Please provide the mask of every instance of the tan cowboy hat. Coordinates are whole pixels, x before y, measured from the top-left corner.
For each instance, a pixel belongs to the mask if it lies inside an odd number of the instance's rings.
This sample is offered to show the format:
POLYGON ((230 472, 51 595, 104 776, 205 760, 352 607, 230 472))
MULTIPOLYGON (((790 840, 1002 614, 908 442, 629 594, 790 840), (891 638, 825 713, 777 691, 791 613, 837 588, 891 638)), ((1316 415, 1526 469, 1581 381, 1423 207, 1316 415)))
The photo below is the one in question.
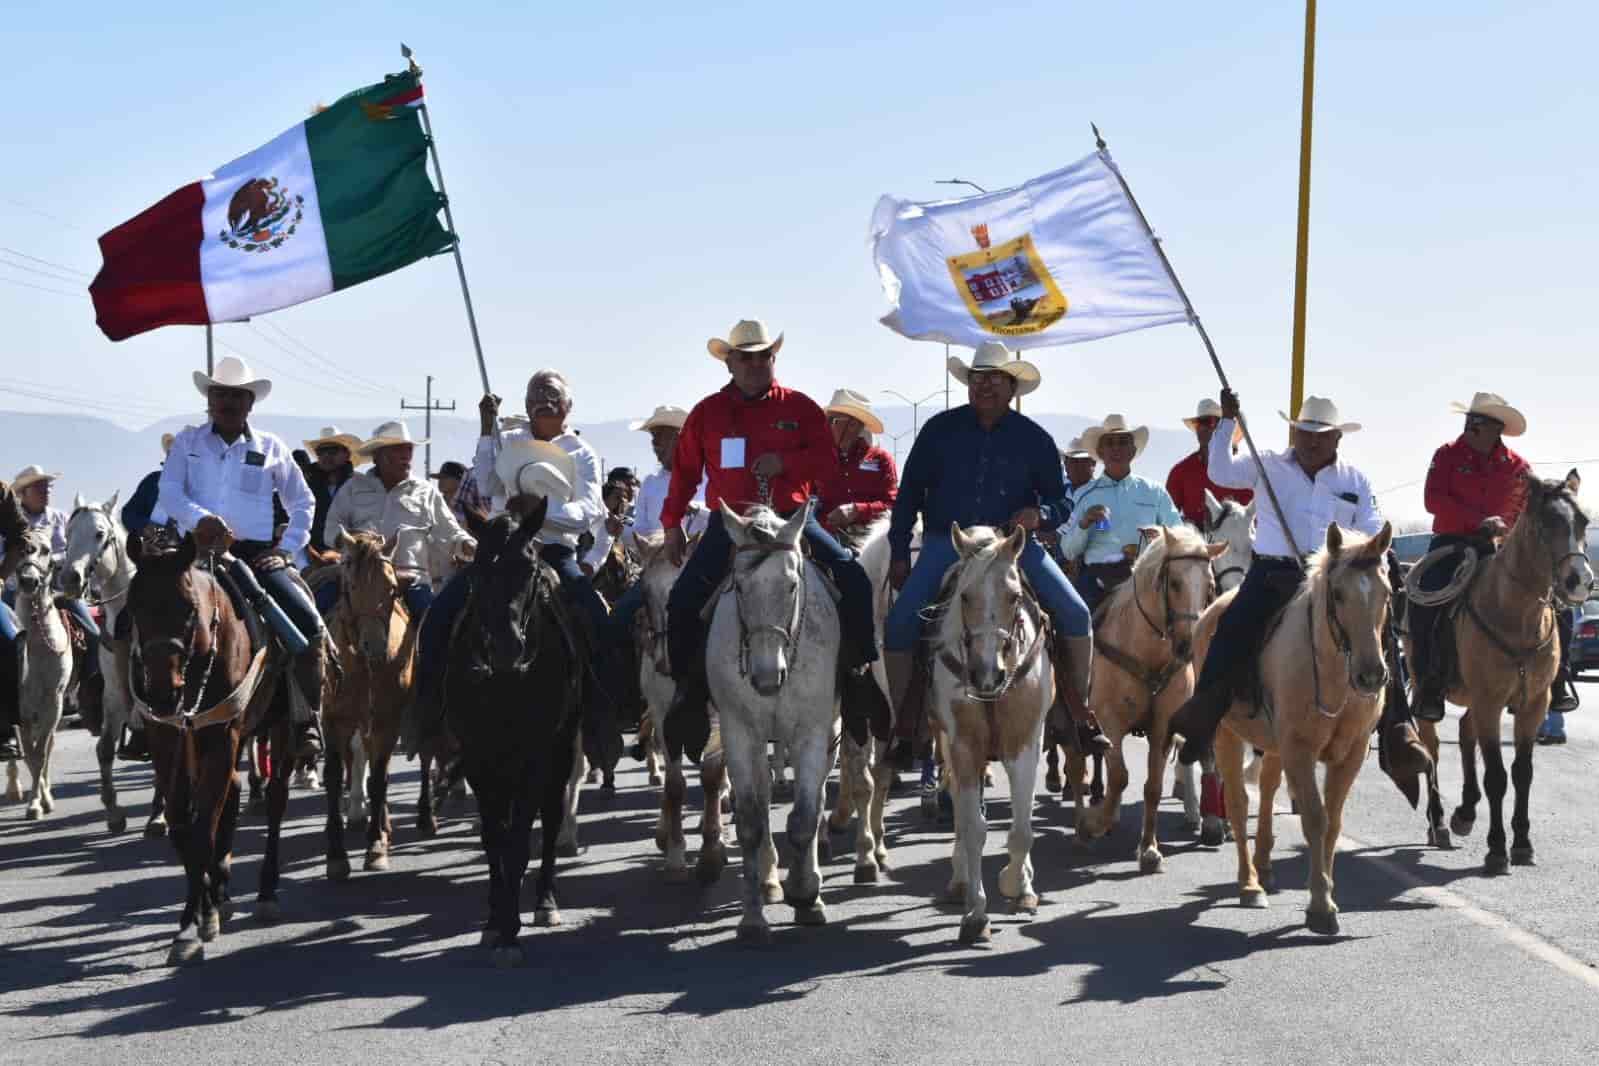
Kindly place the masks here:
POLYGON ((419 445, 428 444, 428 439, 413 439, 405 422, 401 421, 390 421, 379 425, 373 432, 373 436, 365 441, 361 442, 355 450, 355 455, 368 459, 378 450, 384 447, 404 444, 419 445))
POLYGON ((1074 437, 1069 442, 1067 448, 1060 450, 1061 457, 1065 460, 1080 460, 1085 459, 1092 460, 1096 459, 1096 455, 1084 446, 1082 437, 1074 437))
POLYGON ((1149 430, 1147 426, 1130 427, 1122 414, 1108 414, 1101 425, 1088 427, 1083 433, 1080 439, 1082 447, 1097 457, 1100 439, 1106 435, 1129 434, 1133 435, 1135 448, 1134 459, 1146 448, 1149 438, 1149 430))
POLYGON ((1012 376, 1016 383, 1017 395, 1026 395, 1036 389, 1041 382, 1041 375, 1035 364, 1012 357, 1012 353, 999 342, 989 341, 981 344, 975 349, 972 362, 968 365, 955 356, 950 356, 947 363, 948 372, 962 384, 967 384, 971 371, 1000 371, 1012 376))
POLYGON ((342 446, 353 455, 361 448, 362 442, 360 438, 352 434, 343 432, 337 426, 326 426, 321 429, 320 434, 317 438, 304 440, 304 445, 307 451, 314 455, 317 449, 323 445, 332 444, 342 446))
POLYGON ((1359 422, 1340 422, 1340 415, 1336 404, 1330 399, 1307 395, 1302 402, 1298 419, 1291 419, 1285 412, 1279 411, 1280 416, 1296 428, 1317 433, 1337 430, 1347 434, 1357 432, 1362 428, 1359 422))
POLYGON ((734 351, 758 351, 769 350, 774 357, 782 346, 784 338, 781 332, 775 340, 771 340, 766 326, 762 320, 741 320, 732 327, 727 339, 711 338, 707 343, 708 350, 714 358, 725 362, 734 351))
POLYGON ((1513 437, 1522 435, 1526 429, 1526 419, 1519 410, 1511 406, 1499 395, 1486 392, 1476 392, 1470 405, 1466 405, 1456 402, 1450 404, 1451 410, 1459 414, 1473 414, 1486 416, 1503 424, 1502 436, 1513 437))
POLYGON ((249 390, 257 401, 264 400, 271 390, 271 380, 255 378, 249 367, 239 358, 228 356, 217 362, 214 377, 198 370, 193 372, 193 382, 202 396, 208 395, 208 391, 212 386, 249 390))
POLYGON ((635 431, 649 431, 659 428, 667 428, 682 429, 690 412, 680 407, 669 405, 661 405, 656 407, 650 416, 643 420, 630 423, 629 428, 635 431))
POLYGON ((505 488, 507 498, 522 495, 538 495, 559 503, 569 502, 574 495, 577 476, 575 460, 565 450, 550 442, 528 439, 517 439, 504 441, 495 463, 495 473, 505 488))
POLYGON ((824 410, 827 414, 841 414, 853 418, 862 423, 866 430, 874 434, 884 433, 884 426, 879 416, 873 411, 869 399, 864 395, 849 389, 837 389, 829 404, 824 410))
MULTIPOLYGON (((1202 418, 1213 417, 1219 419, 1224 417, 1221 406, 1216 400, 1207 397, 1202 399, 1198 402, 1195 417, 1182 419, 1183 424, 1192 431, 1197 429, 1197 423, 1202 418)), ((1241 423, 1235 423, 1233 435, 1233 443, 1237 444, 1243 437, 1243 427, 1241 423)))
POLYGON ((12 481, 11 487, 13 491, 18 492, 37 482, 58 480, 62 474, 46 472, 40 465, 29 465, 21 470, 12 481))
POLYGON ((160 441, 162 450, 164 455, 169 454, 172 446, 175 441, 175 435, 170 432, 164 432, 161 436, 160 441))

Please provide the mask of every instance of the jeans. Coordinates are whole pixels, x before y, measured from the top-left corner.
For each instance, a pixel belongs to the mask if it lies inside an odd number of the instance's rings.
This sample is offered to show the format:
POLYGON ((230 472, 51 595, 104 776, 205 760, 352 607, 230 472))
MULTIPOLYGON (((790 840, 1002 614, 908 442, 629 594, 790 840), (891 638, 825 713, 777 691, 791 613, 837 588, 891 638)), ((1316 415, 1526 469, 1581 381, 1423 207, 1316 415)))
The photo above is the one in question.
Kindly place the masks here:
MULTIPOLYGON (((921 612, 935 599, 948 569, 957 561, 958 554, 949 536, 924 534, 921 553, 888 616, 885 626, 885 646, 892 651, 912 652, 921 634, 922 624, 921 612)), ((1057 635, 1079 637, 1089 635, 1092 616, 1082 598, 1056 563, 1037 542, 1029 539, 1020 557, 1020 567, 1053 623, 1057 635)))
POLYGON ((644 591, 643 581, 637 581, 629 587, 611 608, 605 636, 606 643, 613 649, 624 647, 632 643, 634 622, 638 611, 643 607, 644 591))
POLYGON ((16 642, 18 630, 16 617, 9 604, 0 600, 0 741, 9 735, 9 729, 19 723, 20 683, 16 642))
POLYGON ((1292 598, 1303 578, 1303 570, 1295 560, 1256 557, 1234 599, 1222 614, 1195 690, 1240 682, 1250 672, 1244 668, 1259 654, 1262 640, 1273 616, 1292 598))

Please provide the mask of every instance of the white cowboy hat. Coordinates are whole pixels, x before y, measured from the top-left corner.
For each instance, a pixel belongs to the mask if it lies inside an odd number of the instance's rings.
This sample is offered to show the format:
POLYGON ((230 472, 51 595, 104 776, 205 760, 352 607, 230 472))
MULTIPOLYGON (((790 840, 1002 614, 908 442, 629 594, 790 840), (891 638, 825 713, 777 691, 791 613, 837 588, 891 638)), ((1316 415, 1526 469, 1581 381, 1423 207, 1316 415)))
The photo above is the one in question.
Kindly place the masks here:
POLYGON ((1040 372, 1033 363, 1013 358, 1011 353, 1001 342, 989 341, 981 344, 975 349, 972 362, 968 365, 955 356, 950 356, 947 363, 948 372, 962 384, 967 384, 971 371, 999 371, 1015 378, 1017 395, 1026 395, 1036 389, 1041 381, 1040 372))
POLYGON ((727 339, 711 338, 707 343, 708 350, 714 358, 725 362, 734 351, 759 351, 768 350, 775 356, 783 344, 784 336, 780 333, 775 340, 771 340, 765 323, 760 320, 741 320, 732 327, 727 339))
POLYGON ((530 421, 525 414, 502 415, 499 420, 501 431, 506 431, 526 429, 530 428, 530 421))
MULTIPOLYGON (((1221 406, 1216 400, 1207 397, 1202 399, 1198 403, 1195 415, 1191 418, 1186 418, 1181 421, 1190 430, 1196 430, 1198 421, 1202 418, 1213 417, 1219 419, 1224 417, 1221 406)), ((1241 423, 1235 423, 1233 435, 1233 443, 1237 444, 1243 437, 1243 427, 1241 423)))
POLYGON ((264 400, 270 392, 272 385, 271 380, 255 378, 247 364, 232 355, 221 359, 216 365, 214 377, 200 371, 193 371, 193 382, 202 396, 208 395, 208 390, 214 386, 219 387, 245 389, 252 393, 256 401, 264 400))
POLYGON ((507 497, 522 495, 538 495, 559 503, 569 502, 574 495, 577 476, 575 460, 564 450, 551 442, 528 439, 517 439, 504 441, 495 463, 496 475, 504 486, 507 497))
POLYGON ((313 455, 320 446, 331 444, 343 447, 353 455, 361 448, 362 442, 360 438, 352 434, 343 432, 337 426, 327 426, 322 428, 317 438, 304 440, 304 447, 313 455))
POLYGON ((869 398, 864 395, 849 389, 837 389, 829 404, 824 410, 827 414, 841 414, 853 418, 862 423, 866 430, 874 434, 884 433, 884 426, 880 418, 872 409, 869 398))
POLYGON ((37 482, 58 480, 62 474, 46 472, 40 465, 29 465, 21 470, 12 481, 11 487, 13 491, 18 492, 37 482))
POLYGON ((1062 458, 1066 460, 1078 460, 1085 459, 1092 460, 1096 458, 1095 454, 1084 446, 1082 437, 1074 437, 1069 442, 1067 448, 1059 450, 1062 458))
POLYGON ((354 454, 361 457, 370 457, 378 450, 384 447, 403 444, 418 445, 428 444, 428 439, 413 439, 405 422, 401 421, 390 421, 379 425, 373 432, 373 436, 359 444, 354 454))
POLYGON ((690 412, 680 407, 669 405, 661 405, 656 407, 650 416, 643 420, 630 423, 629 428, 635 431, 650 431, 657 428, 667 428, 682 429, 690 412))
POLYGON ((170 432, 164 432, 161 436, 160 441, 162 450, 164 455, 169 454, 172 446, 175 441, 175 435, 170 432))
POLYGON ((1456 402, 1450 404, 1451 410, 1459 414, 1478 414, 1503 423, 1503 436, 1512 437, 1523 435, 1526 429, 1526 419, 1519 410, 1511 406, 1499 395, 1486 392, 1476 392, 1470 405, 1466 405, 1456 402))
POLYGON ((1307 395, 1302 402, 1297 419, 1291 419, 1285 412, 1279 411, 1280 416, 1296 428, 1317 433, 1337 430, 1347 434, 1357 432, 1362 428, 1359 422, 1340 422, 1340 415, 1336 404, 1330 399, 1307 395))
POLYGON ((1105 435, 1128 434, 1133 435, 1135 448, 1134 459, 1146 448, 1149 438, 1149 430, 1147 426, 1130 427, 1123 415, 1113 413, 1107 415, 1102 424, 1085 429, 1080 439, 1082 448, 1097 456, 1100 439, 1105 435))

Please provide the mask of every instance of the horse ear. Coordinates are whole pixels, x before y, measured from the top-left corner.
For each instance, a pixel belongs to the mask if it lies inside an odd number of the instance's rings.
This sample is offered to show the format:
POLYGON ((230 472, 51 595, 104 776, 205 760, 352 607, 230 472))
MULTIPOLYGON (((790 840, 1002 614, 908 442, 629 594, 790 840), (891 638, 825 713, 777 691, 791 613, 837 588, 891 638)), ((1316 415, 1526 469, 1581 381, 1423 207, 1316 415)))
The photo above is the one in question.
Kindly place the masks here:
POLYGON ((1580 474, 1576 468, 1572 468, 1565 477, 1565 485, 1568 491, 1574 496, 1579 494, 1582 481, 1580 474))
POLYGON ((353 549, 356 543, 355 539, 346 530, 341 527, 336 538, 336 543, 339 549, 343 552, 347 552, 353 549))
POLYGON ((964 558, 970 555, 974 550, 973 542, 965 534, 958 522, 952 521, 951 526, 951 536, 952 542, 957 551, 959 557, 964 558))
POLYGON ((1341 552, 1344 540, 1343 533, 1337 523, 1330 523, 1326 532, 1326 547, 1330 554, 1335 556, 1341 552))
POLYGON ((108 517, 114 516, 116 505, 120 495, 120 490, 117 490, 102 506, 102 511, 108 517))
POLYGON ((1207 544, 1205 549, 1212 560, 1218 558, 1228 550, 1229 545, 1223 541, 1217 543, 1207 544))
POLYGON ((1381 530, 1366 546, 1365 553, 1372 556, 1379 556, 1386 553, 1392 543, 1393 535, 1392 523, 1386 520, 1381 530))
POLYGON ((1158 536, 1169 547, 1173 538, 1170 527, 1155 525, 1139 527, 1140 538, 1146 541, 1152 541, 1158 536))
POLYGON ((1014 562, 1026 546, 1028 531, 1019 524, 1006 539, 1004 546, 1004 552, 1010 561, 1014 562))
POLYGON ((1204 491, 1204 506, 1210 525, 1214 526, 1221 518, 1223 510, 1221 503, 1207 487, 1204 491))
POLYGON ((85 506, 86 502, 80 491, 80 493, 75 493, 73 505, 73 510, 75 511, 81 509, 85 506))
POLYGON ((722 500, 718 504, 725 530, 731 539, 737 544, 744 544, 748 542, 747 528, 748 524, 740 515, 727 506, 726 501, 722 500))
POLYGON ((807 500, 806 504, 789 519, 779 531, 779 539, 787 543, 798 544, 803 534, 805 526, 809 519, 814 504, 813 500, 807 500))

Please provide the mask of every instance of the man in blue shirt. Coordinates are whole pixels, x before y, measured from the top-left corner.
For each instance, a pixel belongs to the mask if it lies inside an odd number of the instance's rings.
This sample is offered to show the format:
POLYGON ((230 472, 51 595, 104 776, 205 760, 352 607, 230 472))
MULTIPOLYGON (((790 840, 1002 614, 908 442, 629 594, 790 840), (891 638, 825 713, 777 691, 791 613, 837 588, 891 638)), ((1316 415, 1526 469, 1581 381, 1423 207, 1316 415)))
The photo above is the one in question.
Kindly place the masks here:
MULTIPOLYGON (((935 597, 947 570, 958 558, 950 536, 951 525, 1018 525, 1031 531, 1054 529, 1068 512, 1060 459, 1051 436, 1040 425, 1009 407, 1014 396, 1035 390, 1041 377, 1032 363, 1014 359, 999 342, 987 342, 977 348, 970 367, 952 356, 948 372, 968 387, 968 404, 938 414, 923 425, 905 464, 888 534, 891 551, 890 581, 900 593, 885 623, 886 666, 893 702, 898 707, 909 687, 914 649, 920 636, 922 611, 935 597), (922 550, 913 568, 909 554, 913 528, 919 515, 923 522, 922 550)), ((1090 613, 1057 564, 1030 538, 1019 564, 1055 626, 1058 688, 1069 711, 1095 745, 1104 743, 1085 701, 1093 649, 1090 613)))

